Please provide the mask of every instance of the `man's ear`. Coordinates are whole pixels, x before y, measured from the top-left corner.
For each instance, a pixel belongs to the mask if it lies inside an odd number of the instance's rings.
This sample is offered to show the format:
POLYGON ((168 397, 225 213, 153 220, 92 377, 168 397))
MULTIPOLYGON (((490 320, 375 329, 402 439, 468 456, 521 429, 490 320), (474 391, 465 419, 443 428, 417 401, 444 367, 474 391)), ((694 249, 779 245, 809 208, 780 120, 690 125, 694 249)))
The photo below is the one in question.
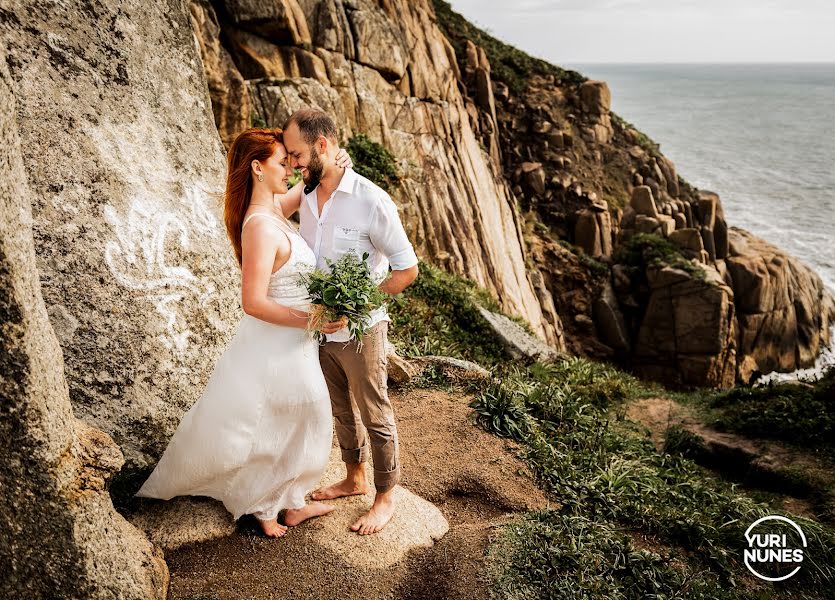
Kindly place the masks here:
POLYGON ((326 137, 320 135, 317 141, 317 150, 318 154, 323 155, 327 153, 329 143, 326 137))

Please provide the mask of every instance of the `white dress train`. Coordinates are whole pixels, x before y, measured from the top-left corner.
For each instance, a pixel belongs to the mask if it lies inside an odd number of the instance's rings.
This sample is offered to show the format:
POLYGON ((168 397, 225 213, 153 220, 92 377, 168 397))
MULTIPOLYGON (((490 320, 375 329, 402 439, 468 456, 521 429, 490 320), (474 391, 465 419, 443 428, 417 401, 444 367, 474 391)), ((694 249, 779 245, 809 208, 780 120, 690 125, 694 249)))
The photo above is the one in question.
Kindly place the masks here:
MULTIPOLYGON (((135 496, 168 500, 176 496, 189 495, 207 496, 220 500, 236 519, 245 514, 252 514, 263 521, 275 518, 281 509, 304 507, 306 495, 318 482, 328 461, 333 428, 329 392, 320 367, 318 343, 304 329, 275 325, 244 315, 230 344, 218 362, 203 394, 183 417, 159 462, 135 496)), ((287 262, 271 276, 268 295, 277 303, 307 310, 310 299, 298 278, 300 273, 313 270, 316 256, 292 226, 276 217, 257 212, 246 219, 243 225, 256 216, 267 218, 286 233, 291 242, 291 254, 287 262)))

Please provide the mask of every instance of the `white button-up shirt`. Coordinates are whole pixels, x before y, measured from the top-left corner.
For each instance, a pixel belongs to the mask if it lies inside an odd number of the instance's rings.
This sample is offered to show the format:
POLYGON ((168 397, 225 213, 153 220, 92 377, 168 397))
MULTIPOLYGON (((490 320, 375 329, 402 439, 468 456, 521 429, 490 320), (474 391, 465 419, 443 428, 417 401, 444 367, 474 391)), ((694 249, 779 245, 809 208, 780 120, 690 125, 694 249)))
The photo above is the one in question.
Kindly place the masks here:
MULTIPOLYGON (((318 268, 327 270, 326 258, 335 261, 349 252, 355 252, 359 258, 366 251, 369 255, 366 260, 375 283, 382 282, 388 275, 390 265, 393 270, 403 270, 418 264, 418 259, 402 225, 396 206, 388 194, 381 188, 352 169, 346 169, 336 189, 323 206, 321 215, 319 214, 316 189, 304 195, 300 207, 300 233, 315 254, 318 268)), ((384 305, 370 313, 368 327, 384 320, 390 320, 384 305)), ((345 327, 334 333, 326 336, 327 341, 350 341, 349 328, 345 327)))

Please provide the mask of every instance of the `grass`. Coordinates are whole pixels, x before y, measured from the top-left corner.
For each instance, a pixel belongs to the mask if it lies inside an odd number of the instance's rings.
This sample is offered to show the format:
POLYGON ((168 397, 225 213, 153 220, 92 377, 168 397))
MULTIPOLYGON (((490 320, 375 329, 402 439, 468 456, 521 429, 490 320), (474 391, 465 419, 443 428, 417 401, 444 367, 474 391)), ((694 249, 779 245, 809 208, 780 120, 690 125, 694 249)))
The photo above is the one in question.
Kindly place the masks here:
POLYGON ((352 137, 348 142, 345 148, 355 163, 354 170, 378 185, 385 190, 389 191, 400 183, 400 178, 395 159, 391 152, 382 145, 373 141, 364 134, 360 133, 352 137))
POLYGON ((525 90, 528 81, 532 75, 555 75, 566 82, 581 83, 587 79, 576 72, 562 69, 543 60, 533 57, 522 51, 501 41, 467 21, 464 17, 453 10, 449 3, 442 0, 433 0, 439 27, 454 48, 459 65, 466 65, 466 44, 468 40, 483 48, 491 65, 491 75, 493 79, 503 82, 516 94, 525 90))
MULTIPOLYGON (((756 598, 749 581, 743 586, 739 576, 748 572, 740 561, 745 546, 744 531, 755 519, 770 513, 769 507, 748 497, 685 458, 655 451, 651 443, 611 416, 620 401, 644 394, 641 383, 614 369, 577 359, 558 365, 540 365, 527 369, 512 367, 480 392, 473 403, 478 422, 488 430, 523 443, 525 458, 560 508, 526 516, 507 530, 492 551, 496 598, 635 598, 672 597, 687 581, 687 598, 756 598), (656 538, 671 551, 666 557, 634 549, 624 532, 640 532, 656 538)), ((802 571, 783 587, 798 593, 822 593, 835 582, 835 531, 817 523, 797 518, 810 543, 802 571)))
POLYGON ((741 387, 715 394, 707 403, 708 414, 711 425, 718 429, 737 432, 754 437, 784 441, 807 448, 824 449, 835 459, 835 368, 830 368, 820 379, 809 385, 785 383, 770 384, 758 387, 741 387))

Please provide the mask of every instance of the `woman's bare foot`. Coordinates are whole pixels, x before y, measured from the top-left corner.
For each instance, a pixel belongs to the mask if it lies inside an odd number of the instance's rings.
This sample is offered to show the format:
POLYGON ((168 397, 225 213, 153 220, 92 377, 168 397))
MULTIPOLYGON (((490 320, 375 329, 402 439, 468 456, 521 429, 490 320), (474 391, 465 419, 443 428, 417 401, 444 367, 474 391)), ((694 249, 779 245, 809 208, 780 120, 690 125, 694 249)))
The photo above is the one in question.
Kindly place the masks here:
POLYGON ((311 499, 316 500, 330 500, 342 497, 366 494, 369 490, 368 483, 358 483, 351 479, 347 478, 338 483, 318 489, 311 494, 311 499))
POLYGON ((335 506, 317 502, 312 502, 299 509, 289 509, 285 511, 284 521, 287 526, 293 527, 309 519, 327 514, 334 510, 335 506))
POLYGON ((264 533, 268 537, 281 537, 287 533, 288 528, 284 525, 278 523, 276 519, 265 521, 258 519, 256 519, 259 523, 264 533))
POLYGON ((383 529, 393 515, 396 506, 393 498, 392 491, 376 494, 374 503, 369 511, 355 522, 350 529, 361 535, 367 535, 376 533, 383 529))

